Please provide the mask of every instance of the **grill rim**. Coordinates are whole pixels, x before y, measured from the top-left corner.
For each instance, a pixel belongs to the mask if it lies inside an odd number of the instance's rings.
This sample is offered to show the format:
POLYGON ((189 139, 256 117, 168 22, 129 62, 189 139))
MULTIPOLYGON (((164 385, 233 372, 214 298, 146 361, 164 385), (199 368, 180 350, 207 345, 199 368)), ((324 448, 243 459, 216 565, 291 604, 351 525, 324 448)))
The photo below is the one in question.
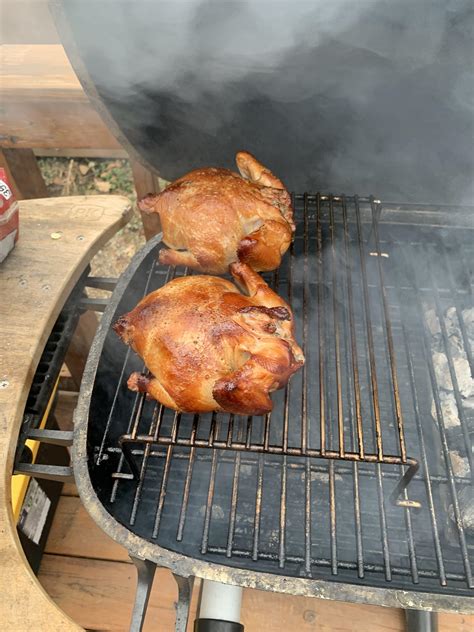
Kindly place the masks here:
MULTIPOLYGON (((227 566, 194 558, 168 550, 137 535, 121 524, 105 509, 94 490, 89 472, 87 446, 90 401, 103 348, 114 314, 130 280, 142 262, 162 241, 162 232, 150 240, 133 258, 119 280, 101 320, 92 344, 83 376, 77 405, 74 415, 74 439, 72 457, 78 491, 85 508, 99 527, 117 542, 126 548, 130 555, 151 561, 183 577, 193 576, 245 587, 304 596, 311 596, 334 600, 385 606, 470 614, 474 612, 474 601, 471 597, 407 590, 388 587, 373 587, 330 580, 299 578, 227 566)), ((360 197, 360 202, 370 199, 360 197)))

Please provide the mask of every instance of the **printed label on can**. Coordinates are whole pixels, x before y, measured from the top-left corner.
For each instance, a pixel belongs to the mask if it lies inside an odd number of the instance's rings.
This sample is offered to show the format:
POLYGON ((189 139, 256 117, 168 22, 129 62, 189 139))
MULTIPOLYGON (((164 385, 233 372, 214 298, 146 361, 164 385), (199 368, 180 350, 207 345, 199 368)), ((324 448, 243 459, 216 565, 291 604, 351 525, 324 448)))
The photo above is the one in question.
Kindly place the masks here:
POLYGON ((31 479, 22 507, 19 518, 18 526, 29 539, 36 544, 39 544, 44 528, 48 514, 51 505, 51 501, 47 495, 35 479, 31 479))
POLYGON ((9 187, 6 182, 0 179, 0 195, 2 195, 3 196, 5 200, 9 200, 11 198, 12 194, 12 193, 9 187))

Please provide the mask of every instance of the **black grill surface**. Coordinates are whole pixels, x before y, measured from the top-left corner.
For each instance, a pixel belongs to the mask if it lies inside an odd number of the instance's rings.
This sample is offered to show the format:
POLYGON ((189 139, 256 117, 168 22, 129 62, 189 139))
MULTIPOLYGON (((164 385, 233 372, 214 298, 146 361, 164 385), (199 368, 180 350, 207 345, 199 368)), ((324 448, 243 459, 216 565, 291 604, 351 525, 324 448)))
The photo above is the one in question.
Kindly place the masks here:
MULTIPOLYGON (((473 306, 469 270, 474 248, 471 231, 458 227, 466 220, 461 209, 441 209, 425 206, 382 205, 376 200, 304 194, 294 196, 297 222, 295 241, 278 271, 263 276, 292 305, 296 320, 296 338, 305 350, 306 364, 285 389, 273 394, 274 410, 270 416, 249 418, 223 414, 203 415, 177 414, 128 390, 125 382, 132 371, 143 370, 143 362, 120 341, 111 329, 106 337, 91 399, 88 430, 88 460, 92 484, 105 509, 132 532, 167 549, 210 562, 293 577, 318 578, 368 586, 414 590, 447 595, 472 595, 473 524, 469 524, 466 508, 471 493, 473 410, 465 407, 456 374, 452 384, 460 423, 453 429, 444 418, 439 378, 433 360, 433 337, 428 320, 429 311, 440 324, 439 342, 451 367, 453 359, 445 323, 446 310, 454 307, 465 356, 473 372, 466 310, 473 306), (411 461, 420 463, 420 469, 401 496, 402 507, 388 499, 411 461), (452 452, 467 465, 462 472, 453 467, 452 452), (121 438, 136 469, 135 475, 121 448, 121 438)), ((156 264, 156 249, 143 259, 120 301, 114 319, 134 307, 144 294, 160 287, 169 279, 188 273, 183 269, 166 269, 156 264)))

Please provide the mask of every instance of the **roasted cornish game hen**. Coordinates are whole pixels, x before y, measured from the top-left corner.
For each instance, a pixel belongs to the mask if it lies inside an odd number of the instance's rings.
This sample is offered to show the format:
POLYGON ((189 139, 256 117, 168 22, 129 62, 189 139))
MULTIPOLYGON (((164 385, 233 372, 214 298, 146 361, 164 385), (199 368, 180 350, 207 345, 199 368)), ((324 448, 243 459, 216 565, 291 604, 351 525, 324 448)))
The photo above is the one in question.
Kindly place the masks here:
POLYGON ((244 296, 229 280, 210 276, 191 276, 177 278, 147 296, 130 312, 119 319, 114 326, 115 332, 143 358, 149 374, 133 373, 127 382, 130 389, 146 393, 166 406, 185 412, 225 411, 244 415, 262 415, 272 410, 272 403, 269 393, 284 386, 290 377, 304 362, 304 357, 293 336, 293 317, 289 306, 246 264, 238 262, 231 265, 231 272, 236 283, 249 294, 244 296))
POLYGON ((178 179, 158 195, 150 194, 139 202, 140 209, 145 212, 155 212, 159 214, 163 232, 163 241, 170 248, 160 250, 160 262, 167 265, 183 265, 206 273, 223 274, 228 270, 229 264, 238 260, 248 264, 256 271, 266 271, 276 269, 290 244, 294 230, 293 213, 290 196, 283 183, 249 153, 240 151, 235 158, 241 176, 227 169, 215 168, 204 168, 195 170, 178 179))

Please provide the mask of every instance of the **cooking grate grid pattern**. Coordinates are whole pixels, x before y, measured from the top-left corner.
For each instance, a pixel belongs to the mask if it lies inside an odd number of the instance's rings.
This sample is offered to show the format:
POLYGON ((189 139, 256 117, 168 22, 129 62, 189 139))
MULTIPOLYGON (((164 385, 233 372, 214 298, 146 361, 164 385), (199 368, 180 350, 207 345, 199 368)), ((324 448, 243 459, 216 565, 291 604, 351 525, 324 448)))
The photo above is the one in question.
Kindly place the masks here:
MULTIPOLYGON (((441 323, 447 307, 455 306, 467 358, 473 371, 472 352, 462 311, 472 303, 467 262, 472 259, 472 246, 464 233, 433 226, 433 214, 384 207, 374 200, 305 194, 295 196, 297 227, 294 244, 278 271, 263 276, 294 308, 297 339, 305 350, 306 366, 294 376, 286 389, 273 394, 274 412, 265 418, 244 418, 225 414, 201 415, 177 414, 127 390, 126 379, 133 370, 144 370, 140 360, 109 332, 97 373, 89 418, 89 459, 92 482, 102 503, 115 518, 139 535, 166 548, 209 561, 299 577, 318 577, 375 586, 416 587, 431 592, 472 594, 472 540, 465 528, 458 493, 472 483, 468 475, 455 476, 451 464, 452 436, 446 431, 425 312, 433 307, 441 323), (394 505, 389 499, 410 464, 420 462, 420 471, 400 496, 406 507, 394 505), (432 418, 433 399, 436 419, 432 418)), ((133 307, 142 295, 187 271, 156 266, 156 252, 145 258, 118 307, 116 317, 133 307)), ((455 371, 452 376, 461 427, 455 448, 471 463, 472 419, 464 410, 455 371)), ((442 334, 449 365, 453 362, 448 342, 442 334)))

